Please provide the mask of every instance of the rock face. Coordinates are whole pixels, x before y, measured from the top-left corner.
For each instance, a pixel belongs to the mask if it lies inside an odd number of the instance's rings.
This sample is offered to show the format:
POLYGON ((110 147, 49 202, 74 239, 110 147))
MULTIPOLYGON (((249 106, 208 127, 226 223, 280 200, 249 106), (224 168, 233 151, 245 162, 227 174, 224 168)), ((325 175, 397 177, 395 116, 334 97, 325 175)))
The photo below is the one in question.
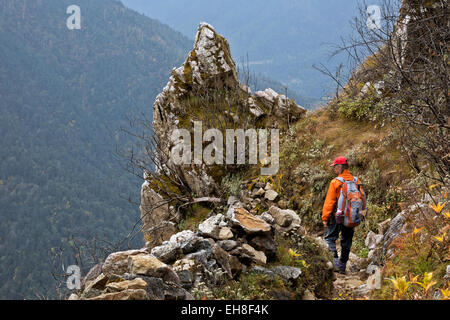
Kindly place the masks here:
POLYGON ((173 217, 169 211, 169 207, 161 195, 160 195, 152 189, 147 181, 143 183, 141 190, 141 201, 140 208, 141 218, 144 224, 144 233, 147 240, 153 245, 159 244, 169 239, 171 235, 176 232, 176 224, 169 220, 173 217))

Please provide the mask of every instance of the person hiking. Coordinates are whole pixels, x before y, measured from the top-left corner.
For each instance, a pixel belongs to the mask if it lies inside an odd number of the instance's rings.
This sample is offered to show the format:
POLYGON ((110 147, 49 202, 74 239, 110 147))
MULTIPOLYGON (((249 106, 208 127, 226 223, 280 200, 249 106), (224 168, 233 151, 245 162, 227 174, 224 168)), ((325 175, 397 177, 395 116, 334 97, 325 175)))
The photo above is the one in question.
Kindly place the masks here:
POLYGON ((322 210, 322 218, 323 224, 326 229, 325 240, 328 244, 334 256, 335 270, 340 273, 345 274, 347 261, 348 261, 354 233, 354 227, 358 225, 361 220, 365 218, 365 208, 366 210, 365 195, 360 180, 352 175, 348 169, 348 163, 346 157, 337 157, 331 165, 337 177, 331 181, 322 210), (339 259, 335 243, 340 234, 341 253, 339 259))

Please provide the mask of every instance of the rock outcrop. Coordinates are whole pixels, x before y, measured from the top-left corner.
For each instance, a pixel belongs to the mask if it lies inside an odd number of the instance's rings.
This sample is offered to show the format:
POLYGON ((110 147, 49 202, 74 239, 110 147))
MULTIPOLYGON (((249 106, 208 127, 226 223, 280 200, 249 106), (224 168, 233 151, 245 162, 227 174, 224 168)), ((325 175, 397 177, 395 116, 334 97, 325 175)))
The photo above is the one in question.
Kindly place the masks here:
MULTIPOLYGON (((176 173, 176 181, 181 181, 196 197, 208 197, 217 191, 218 185, 213 176, 219 173, 192 159, 192 164, 174 165, 169 153, 176 142, 171 140, 171 135, 174 129, 185 129, 192 131, 192 121, 202 121, 204 130, 212 128, 237 128, 247 129, 249 123, 256 123, 255 129, 264 125, 270 127, 284 126, 286 119, 296 120, 307 111, 299 106, 291 99, 270 89, 252 94, 248 86, 239 81, 236 67, 227 40, 215 31, 213 27, 206 23, 200 23, 193 48, 180 68, 174 68, 167 84, 155 100, 153 107, 153 126, 158 147, 155 151, 158 165, 156 170, 170 176, 176 173)), ((141 189, 141 215, 144 225, 143 229, 147 239, 156 245, 168 240, 175 231, 175 225, 179 222, 179 218, 164 201, 163 197, 146 182, 141 189)), ((266 193, 265 197, 272 201, 279 195, 273 190, 266 193)), ((226 230, 222 229, 222 239, 232 235, 226 230)))

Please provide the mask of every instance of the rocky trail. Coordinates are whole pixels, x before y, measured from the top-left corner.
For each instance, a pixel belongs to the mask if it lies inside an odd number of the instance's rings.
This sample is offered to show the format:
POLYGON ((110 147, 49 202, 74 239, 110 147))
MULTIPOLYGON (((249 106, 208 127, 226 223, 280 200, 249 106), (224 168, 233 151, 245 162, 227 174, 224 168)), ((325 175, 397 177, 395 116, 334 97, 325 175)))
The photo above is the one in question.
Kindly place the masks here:
MULTIPOLYGON (((366 263, 366 259, 359 258, 355 253, 350 253, 349 261, 347 263, 347 269, 345 274, 341 274, 337 272, 334 272, 334 276, 333 285, 334 287, 332 299, 338 300, 361 299, 367 298, 374 284, 370 285, 369 282, 373 282, 373 277, 371 277, 369 281, 367 275, 363 267, 364 263, 366 263)), ((316 235, 316 239, 325 246, 326 242, 323 238, 323 234, 319 235, 316 235)), ((339 239, 337 242, 338 253, 340 250, 339 239)))

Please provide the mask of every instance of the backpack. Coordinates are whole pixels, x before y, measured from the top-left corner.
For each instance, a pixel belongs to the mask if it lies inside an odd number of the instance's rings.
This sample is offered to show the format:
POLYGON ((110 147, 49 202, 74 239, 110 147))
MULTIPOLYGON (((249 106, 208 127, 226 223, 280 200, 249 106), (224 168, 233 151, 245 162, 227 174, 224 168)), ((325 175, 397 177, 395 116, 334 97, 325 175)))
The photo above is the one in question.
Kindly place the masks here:
POLYGON ((353 180, 347 181, 340 177, 335 178, 343 183, 338 201, 336 216, 336 222, 342 224, 347 227, 354 227, 358 226, 361 222, 361 213, 365 208, 366 203, 365 194, 362 189, 360 184, 357 184, 358 178, 354 176, 353 180))

